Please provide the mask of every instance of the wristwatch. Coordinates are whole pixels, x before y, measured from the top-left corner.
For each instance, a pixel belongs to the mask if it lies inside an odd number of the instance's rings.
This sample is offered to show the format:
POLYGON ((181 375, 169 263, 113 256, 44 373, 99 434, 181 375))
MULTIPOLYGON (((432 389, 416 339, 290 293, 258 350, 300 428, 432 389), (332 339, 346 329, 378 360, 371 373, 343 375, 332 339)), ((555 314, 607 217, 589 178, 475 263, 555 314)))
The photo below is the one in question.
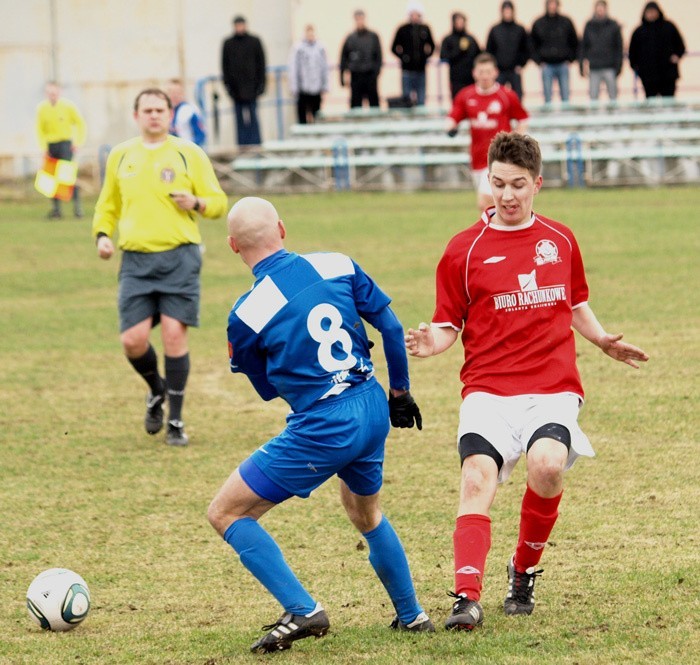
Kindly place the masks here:
POLYGON ((198 197, 197 198, 196 196, 195 201, 193 208, 194 211, 199 211, 201 206, 200 205, 200 201, 198 197))

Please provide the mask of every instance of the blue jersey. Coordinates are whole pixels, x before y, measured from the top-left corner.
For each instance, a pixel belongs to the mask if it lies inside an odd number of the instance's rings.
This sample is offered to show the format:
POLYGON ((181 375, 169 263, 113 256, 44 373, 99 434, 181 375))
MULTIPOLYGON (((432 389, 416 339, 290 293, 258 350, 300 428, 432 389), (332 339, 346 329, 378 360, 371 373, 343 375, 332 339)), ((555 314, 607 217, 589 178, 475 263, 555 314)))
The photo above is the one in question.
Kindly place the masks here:
POLYGON ((399 351, 396 342, 403 343, 402 329, 388 307, 391 300, 355 262, 345 255, 334 253, 299 255, 281 250, 256 264, 253 270, 256 280, 253 288, 238 300, 229 315, 228 336, 231 371, 245 373, 264 400, 280 396, 288 402, 294 412, 304 411, 319 400, 341 393, 353 385, 366 382, 374 373, 363 318, 382 330, 392 387, 408 389, 408 368, 404 350, 399 351), (388 329, 391 329, 393 351, 387 351, 388 329), (387 311, 398 325, 385 325, 387 311))

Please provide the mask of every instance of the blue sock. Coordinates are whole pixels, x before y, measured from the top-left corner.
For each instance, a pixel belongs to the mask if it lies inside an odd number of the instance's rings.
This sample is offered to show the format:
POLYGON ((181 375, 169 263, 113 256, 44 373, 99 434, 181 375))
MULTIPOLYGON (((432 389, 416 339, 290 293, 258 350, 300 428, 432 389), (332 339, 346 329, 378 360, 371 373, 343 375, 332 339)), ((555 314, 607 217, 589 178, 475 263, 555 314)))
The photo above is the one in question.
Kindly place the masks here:
POLYGON ((299 615, 309 614, 316 606, 316 602, 307 592, 287 564, 279 547, 272 537, 252 518, 246 517, 235 521, 229 526, 224 535, 224 539, 238 554, 242 563, 263 586, 276 598, 287 612, 299 615))
POLYGON ((388 519, 384 515, 379 525, 371 531, 363 534, 367 541, 370 549, 369 560, 380 580, 386 589, 396 610, 400 621, 405 624, 411 623, 423 609, 418 603, 412 581, 407 559, 402 544, 388 519))

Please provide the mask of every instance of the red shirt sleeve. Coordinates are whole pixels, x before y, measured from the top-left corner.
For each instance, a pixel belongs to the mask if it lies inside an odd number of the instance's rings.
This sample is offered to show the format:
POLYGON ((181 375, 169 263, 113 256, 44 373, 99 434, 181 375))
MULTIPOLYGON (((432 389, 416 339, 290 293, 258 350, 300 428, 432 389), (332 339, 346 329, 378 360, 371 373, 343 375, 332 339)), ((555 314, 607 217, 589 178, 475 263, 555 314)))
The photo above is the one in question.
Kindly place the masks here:
POLYGON ((515 93, 511 89, 506 89, 506 92, 509 98, 510 104, 510 115, 511 119, 515 119, 520 121, 527 119, 529 115, 522 105, 519 99, 515 93))
POLYGON ((570 238, 572 245, 571 268, 571 289, 572 307, 574 308, 587 302, 589 297, 589 290, 585 275, 584 267, 581 253, 575 237, 571 234, 570 238))
POLYGON ((452 109, 448 115, 450 117, 458 124, 463 120, 467 118, 466 93, 467 88, 463 88, 457 95, 453 101, 452 109))
POLYGON ((432 322, 436 324, 448 324, 457 330, 461 330, 467 315, 468 302, 466 290, 466 258, 463 252, 459 251, 457 238, 451 241, 438 265, 436 273, 436 307, 433 317, 432 322))

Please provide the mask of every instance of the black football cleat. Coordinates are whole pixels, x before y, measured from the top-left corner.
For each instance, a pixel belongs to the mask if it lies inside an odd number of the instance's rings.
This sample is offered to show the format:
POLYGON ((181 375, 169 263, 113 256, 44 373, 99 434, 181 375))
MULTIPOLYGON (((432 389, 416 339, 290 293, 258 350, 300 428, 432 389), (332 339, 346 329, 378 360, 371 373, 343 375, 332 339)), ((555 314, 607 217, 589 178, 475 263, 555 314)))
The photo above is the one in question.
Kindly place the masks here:
POLYGON ((508 563, 507 569, 509 580, 509 589, 504 601, 504 611, 506 615, 530 615, 534 608, 535 603, 534 596, 534 586, 536 578, 542 574, 543 570, 535 570, 533 566, 521 573, 516 571, 514 564, 514 555, 508 563))
POLYGON ((294 641, 310 637, 320 638, 327 634, 330 624, 326 613, 321 605, 317 604, 315 609, 309 615, 297 615, 285 612, 275 623, 263 626, 263 630, 269 631, 251 646, 251 653, 271 653, 291 648, 294 641))

